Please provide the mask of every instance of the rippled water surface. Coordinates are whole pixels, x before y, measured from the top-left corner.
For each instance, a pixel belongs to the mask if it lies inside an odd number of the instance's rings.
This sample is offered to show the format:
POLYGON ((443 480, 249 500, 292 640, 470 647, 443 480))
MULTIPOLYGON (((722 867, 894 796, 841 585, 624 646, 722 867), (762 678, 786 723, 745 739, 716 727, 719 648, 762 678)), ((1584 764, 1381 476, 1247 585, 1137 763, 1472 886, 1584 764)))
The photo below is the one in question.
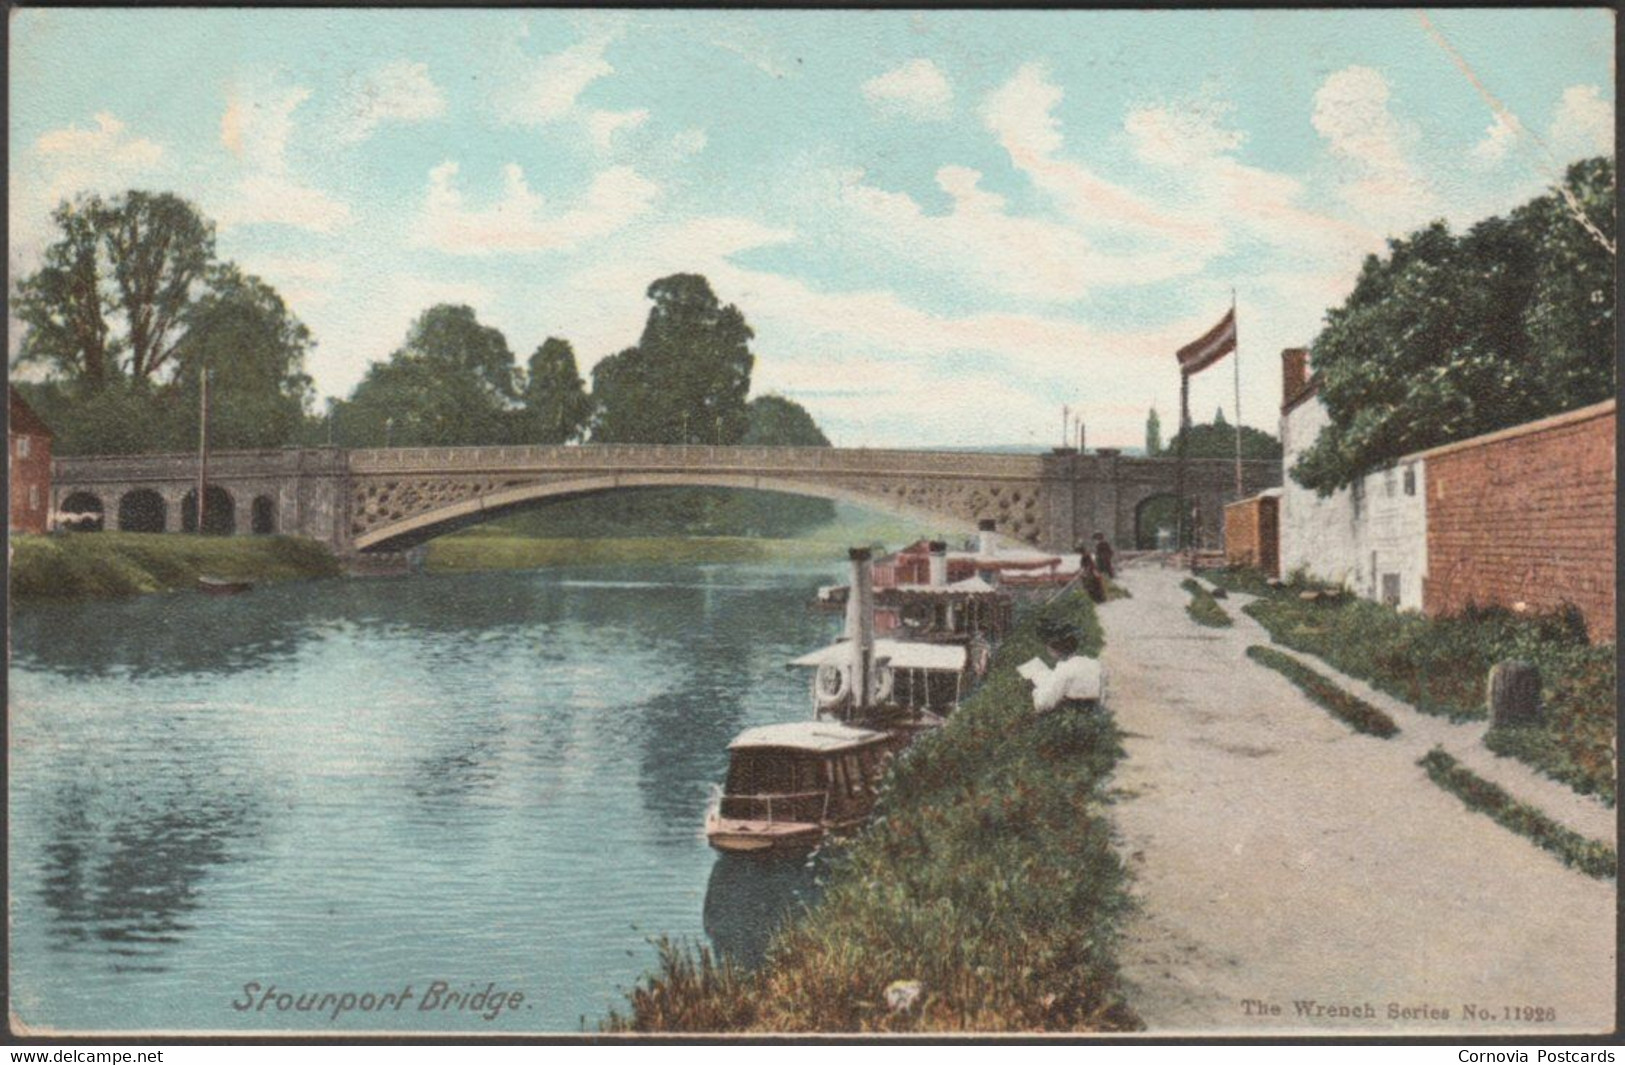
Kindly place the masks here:
POLYGON ((838 567, 735 566, 604 568, 288 584, 220 600, 192 594, 16 610, 9 680, 12 1003, 26 1024, 73 1029, 569 1030, 594 1027, 656 956, 649 937, 664 933, 755 957, 766 926, 814 889, 807 868, 717 860, 700 828, 710 789, 725 773, 727 741, 741 728, 807 714, 806 679, 783 663, 834 635, 838 620, 806 610, 813 588, 838 576, 838 567), (441 999, 427 1010, 437 980, 450 992, 503 994, 501 1011, 441 999), (345 992, 376 996, 371 1012, 296 1009, 345 992))

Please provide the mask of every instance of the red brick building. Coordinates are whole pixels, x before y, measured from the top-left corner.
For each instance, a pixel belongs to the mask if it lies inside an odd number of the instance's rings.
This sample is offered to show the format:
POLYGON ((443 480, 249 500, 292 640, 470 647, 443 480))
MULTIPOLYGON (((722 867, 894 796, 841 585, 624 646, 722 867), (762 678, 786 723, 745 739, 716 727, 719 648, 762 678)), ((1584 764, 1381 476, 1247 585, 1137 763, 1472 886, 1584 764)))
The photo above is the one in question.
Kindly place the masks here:
POLYGON ((51 488, 51 431, 24 400, 15 386, 9 386, 8 431, 9 531, 42 534, 47 530, 51 488))
POLYGON ((1544 612, 1572 603, 1584 614, 1592 640, 1611 643, 1615 638, 1616 545, 1615 515, 1616 469, 1616 401, 1610 401, 1424 452, 1420 457, 1426 465, 1427 577, 1424 586, 1424 609, 1429 615, 1452 614, 1472 603, 1544 612))

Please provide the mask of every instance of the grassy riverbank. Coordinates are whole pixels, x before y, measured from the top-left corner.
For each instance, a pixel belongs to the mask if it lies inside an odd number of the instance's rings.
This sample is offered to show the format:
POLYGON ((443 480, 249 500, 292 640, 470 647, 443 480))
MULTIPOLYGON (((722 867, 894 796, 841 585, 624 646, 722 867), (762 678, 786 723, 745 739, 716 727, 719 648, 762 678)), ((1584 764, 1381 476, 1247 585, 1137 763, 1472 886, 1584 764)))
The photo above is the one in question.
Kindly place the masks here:
POLYGON ((1348 595, 1306 601, 1299 596, 1308 587, 1297 583, 1271 589, 1251 570, 1212 570, 1202 574, 1219 585, 1261 596, 1244 611, 1262 623, 1277 643, 1318 656, 1345 673, 1361 679, 1423 711, 1459 721, 1486 717, 1486 681, 1491 666, 1508 658, 1536 664, 1542 676, 1545 719, 1542 725, 1490 730, 1485 743, 1498 753, 1515 757, 1583 794, 1596 794, 1611 806, 1616 801, 1611 746, 1615 733, 1615 646, 1587 644, 1583 624, 1573 612, 1521 617, 1501 609, 1472 610, 1451 618, 1428 618, 1348 595))
POLYGON ((533 538, 486 533, 442 538, 430 543, 425 567, 434 572, 464 572, 499 569, 527 569, 565 565, 641 563, 717 563, 844 560, 846 547, 823 541, 728 537, 533 538))
POLYGON ((105 532, 46 536, 15 535, 11 539, 10 592, 18 601, 122 597, 145 593, 194 588, 198 577, 203 575, 259 583, 339 575, 339 561, 321 544, 313 540, 282 536, 227 537, 168 534, 105 532))
POLYGON ((997 651, 988 679, 941 731, 921 739, 890 771, 872 823, 835 855, 822 901, 777 935, 761 968, 745 973, 702 952, 663 943, 660 969, 633 989, 629 1015, 614 1015, 604 1024, 608 1030, 813 1032, 871 1031, 1128 1031, 1140 1025, 1121 997, 1114 956, 1118 923, 1127 909, 1125 873, 1111 843, 1105 786, 1122 749, 1109 716, 1032 715, 1030 688, 1014 668, 1040 651, 1034 632, 1040 617, 1060 616, 1083 629, 1085 653, 1098 654, 1103 638, 1088 597, 1077 593, 1029 614, 997 651), (894 1013, 887 1005, 887 988, 899 981, 918 981, 922 992, 914 1007, 894 1013))

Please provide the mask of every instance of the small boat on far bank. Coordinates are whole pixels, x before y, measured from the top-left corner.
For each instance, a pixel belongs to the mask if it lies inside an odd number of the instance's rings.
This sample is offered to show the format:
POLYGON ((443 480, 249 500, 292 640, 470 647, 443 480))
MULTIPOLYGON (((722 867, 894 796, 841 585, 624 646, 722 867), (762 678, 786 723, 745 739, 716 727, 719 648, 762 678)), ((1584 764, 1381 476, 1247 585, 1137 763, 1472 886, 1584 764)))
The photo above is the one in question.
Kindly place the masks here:
POLYGON ((241 594, 252 590, 254 582, 238 580, 231 580, 207 576, 198 576, 197 581, 198 590, 204 594, 215 596, 227 596, 241 594))

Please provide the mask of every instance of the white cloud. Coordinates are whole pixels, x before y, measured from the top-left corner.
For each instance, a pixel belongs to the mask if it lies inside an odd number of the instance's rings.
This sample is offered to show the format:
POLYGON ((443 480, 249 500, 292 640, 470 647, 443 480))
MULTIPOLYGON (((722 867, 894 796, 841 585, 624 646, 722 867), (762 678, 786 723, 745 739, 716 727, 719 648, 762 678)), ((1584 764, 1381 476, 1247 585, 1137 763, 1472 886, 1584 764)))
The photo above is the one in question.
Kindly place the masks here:
POLYGON ((601 110, 589 112, 585 119, 589 136, 595 148, 600 152, 608 152, 612 147, 617 134, 637 128, 646 122, 650 112, 644 108, 630 111, 613 111, 601 110))
POLYGON ((120 119, 105 111, 94 116, 94 127, 84 128, 74 125, 44 133, 34 143, 14 157, 8 183, 9 193, 8 228, 9 238, 8 267, 13 279, 34 271, 44 251, 57 234, 49 216, 58 203, 81 193, 116 194, 132 187, 156 185, 168 162, 163 146, 132 133, 120 119))
POLYGON ((1386 78, 1370 67, 1352 66, 1329 75, 1316 93, 1312 122, 1333 156, 1343 161, 1351 174, 1341 187, 1341 196, 1368 222, 1391 231, 1409 226, 1438 212, 1438 199, 1429 183, 1412 164, 1408 153, 1420 135, 1415 127, 1398 119, 1389 107, 1390 91, 1386 78))
POLYGON ((597 174, 577 204, 559 213, 548 212, 543 198, 528 187, 522 168, 512 163, 503 169, 504 190, 495 203, 482 209, 470 208, 456 185, 459 165, 450 160, 430 170, 428 190, 414 238, 416 243, 454 254, 471 255, 575 249, 583 241, 611 234, 651 209, 661 190, 630 167, 614 166, 597 174))
POLYGON ((1064 91, 1050 80, 1047 70, 1040 64, 1026 64, 1006 83, 988 96, 981 110, 983 121, 1007 152, 1013 165, 1028 176, 1035 186, 1052 196, 1064 211, 1084 226, 1115 230, 1149 240, 1177 241, 1189 249, 1216 250, 1221 238, 1209 222, 1167 211, 1131 190, 1100 177, 1082 163, 1058 155, 1064 145, 1059 121, 1052 112, 1062 102, 1064 91))
POLYGON ((1505 115, 1496 115, 1494 121, 1486 128, 1484 137, 1471 150, 1472 156, 1481 163, 1491 165, 1499 162, 1505 158, 1519 131, 1513 120, 1509 122, 1505 115))
POLYGON ((1205 161, 1213 156, 1234 152, 1246 140, 1241 132, 1224 128, 1220 119, 1229 109, 1210 102, 1205 105, 1178 107, 1143 107, 1130 111, 1125 118, 1124 127, 1130 137, 1136 156, 1151 164, 1175 166, 1205 161))
POLYGON ((341 141, 354 142, 368 138, 379 125, 390 122, 413 123, 431 120, 442 116, 446 110, 446 101, 440 88, 433 80, 425 63, 397 60, 374 69, 351 83, 339 106, 338 135, 341 141))
POLYGON ((220 142, 240 163, 241 177, 213 208, 212 214, 223 228, 243 225, 276 224, 326 234, 342 228, 352 220, 349 206, 325 192, 304 184, 291 173, 287 158, 288 144, 294 128, 294 111, 311 96, 309 89, 249 81, 230 90, 220 126, 220 142))
POLYGON ((535 126, 557 122, 571 115, 581 94, 595 81, 612 73, 614 68, 605 57, 606 49, 613 39, 611 34, 599 33, 558 53, 531 62, 528 69, 521 74, 517 85, 510 88, 499 105, 500 117, 509 124, 535 126))
POLYGON ((708 137, 704 129, 692 128, 683 130, 674 135, 671 142, 674 150, 681 156, 691 156, 696 155, 703 151, 708 144, 708 137))
POLYGON ((1564 165, 1584 157, 1613 154, 1615 141, 1615 115, 1613 103, 1604 97, 1595 85, 1575 85, 1565 90, 1553 120, 1549 138, 1550 147, 1558 162, 1564 165))
POLYGON ((835 216, 843 220, 855 245, 936 273, 948 273, 965 282, 1017 298, 1066 303, 1082 298, 1099 285, 1148 283, 1191 272, 1201 264, 1193 259, 1162 248, 1131 255, 1109 255, 1098 251, 1076 226, 1067 222, 1010 214, 1004 198, 981 187, 982 173, 962 166, 944 166, 937 171, 936 182, 952 203, 947 214, 930 215, 909 195, 887 191, 864 183, 861 171, 841 175, 835 216))
POLYGON ((953 95, 949 82, 941 70, 930 59, 915 59, 867 81, 862 86, 862 92, 869 102, 882 112, 923 120, 938 120, 947 118, 951 112, 953 95))

